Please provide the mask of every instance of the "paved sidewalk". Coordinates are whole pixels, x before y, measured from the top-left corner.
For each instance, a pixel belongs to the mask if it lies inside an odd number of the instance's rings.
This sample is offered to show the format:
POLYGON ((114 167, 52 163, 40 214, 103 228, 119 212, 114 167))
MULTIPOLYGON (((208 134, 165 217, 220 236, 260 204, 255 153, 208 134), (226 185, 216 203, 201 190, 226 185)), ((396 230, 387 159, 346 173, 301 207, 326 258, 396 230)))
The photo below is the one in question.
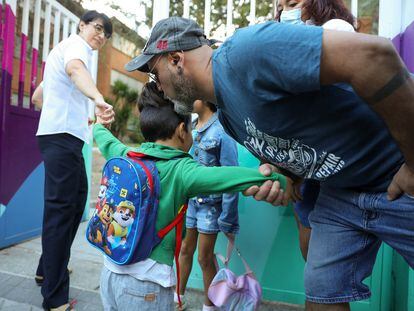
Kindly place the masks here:
MULTIPOLYGON (((34 277, 41 251, 41 238, 37 238, 0 250, 0 310, 26 311, 31 310, 41 310, 42 298, 39 287, 35 284, 34 277)), ((86 222, 83 222, 80 226, 71 251, 71 258, 69 266, 74 271, 70 276, 70 298, 76 300, 75 310, 96 311, 103 309, 99 294, 99 281, 102 264, 102 255, 88 244, 85 238, 86 222)), ((99 187, 100 173, 104 160, 95 147, 92 153, 94 153, 91 199, 96 198, 99 187)), ((201 310, 203 298, 201 291, 195 290, 187 290, 186 297, 189 308, 186 310, 191 311, 201 310)), ((297 311, 304 309, 298 306, 265 302, 258 310, 263 311, 297 311)))
MULTIPOLYGON (((14 246, 0 250, 0 310, 27 311, 31 310, 36 311, 41 310, 42 297, 40 293, 40 288, 35 283, 33 278, 41 251, 41 246, 40 237, 14 246)), ((72 247, 72 253, 69 267, 73 269, 73 273, 70 276, 70 298, 78 301, 74 310, 94 311, 103 310, 99 294, 99 280, 102 263, 102 256, 88 244, 85 238, 86 221, 80 225, 79 230, 72 247)), ((202 302, 202 295, 200 291, 194 290, 189 290, 186 295, 188 300, 189 311, 201 310, 202 302)), ((283 304, 265 303, 260 307, 260 311, 294 311, 303 310, 302 308, 283 304)))
MULTIPOLYGON (((34 273, 36 269, 41 251, 41 246, 40 237, 0 251, 0 310, 41 310, 42 297, 40 293, 40 289, 34 281, 34 273)), ((88 245, 84 237, 86 224, 84 221, 81 225, 72 247, 72 253, 69 265, 74 271, 70 276, 70 298, 77 300, 76 310, 85 310, 92 311, 103 310, 99 294, 99 278, 102 265, 102 257, 98 252, 88 245)))

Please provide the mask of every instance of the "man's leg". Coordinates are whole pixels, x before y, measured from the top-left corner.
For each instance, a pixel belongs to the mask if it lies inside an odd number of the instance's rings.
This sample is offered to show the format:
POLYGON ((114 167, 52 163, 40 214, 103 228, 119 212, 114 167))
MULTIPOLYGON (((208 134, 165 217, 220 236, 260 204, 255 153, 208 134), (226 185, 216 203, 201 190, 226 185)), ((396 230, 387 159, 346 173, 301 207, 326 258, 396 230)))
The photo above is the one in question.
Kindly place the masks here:
POLYGON ((181 249, 179 258, 180 270, 180 285, 179 294, 184 296, 189 276, 191 272, 193 262, 193 258, 197 243, 198 234, 197 229, 191 228, 186 228, 186 235, 183 241, 181 249))
POLYGON ((310 238, 311 234, 311 228, 306 227, 304 226, 300 223, 298 223, 299 233, 299 241, 301 253, 305 261, 307 260, 308 251, 309 247, 310 238))
POLYGON ((404 194, 399 198, 393 201, 388 201, 386 192, 378 194, 365 194, 364 199, 364 204, 367 211, 371 216, 367 225, 368 229, 374 234, 378 236, 382 241, 388 244, 393 248, 406 260, 410 267, 414 269, 414 197, 407 194, 404 194))
POLYGON ((307 310, 349 310, 349 302, 366 299, 371 295, 369 288, 362 282, 366 277, 370 276, 381 241, 374 235, 367 230, 366 225, 372 215, 362 209, 358 204, 360 198, 358 193, 336 189, 323 189, 320 194, 315 208, 309 217, 312 229, 307 262, 305 268, 305 286, 307 302, 307 310))
POLYGON ((311 232, 311 228, 306 227, 301 224, 298 214, 294 210, 294 214, 299 234, 299 245, 302 256, 306 263, 308 251, 311 232))
POLYGON ((306 301, 305 306, 305 310, 308 311, 349 311, 350 309, 349 303, 331 304, 320 304, 312 303, 308 301, 306 301))
POLYGON ((45 204, 42 234, 42 257, 44 281, 42 288, 42 294, 44 298, 44 306, 47 308, 53 308, 61 306, 68 303, 69 285, 69 278, 67 269, 70 253, 70 248, 73 237, 73 231, 76 221, 78 197, 81 178, 80 173, 84 167, 81 161, 81 153, 83 142, 73 136, 66 134, 39 136, 39 145, 41 149, 44 161, 45 169, 45 204))
POLYGON ((217 272, 214 260, 214 248, 216 241, 217 237, 217 233, 209 234, 201 233, 199 234, 198 257, 198 261, 202 270, 203 275, 204 291, 205 295, 204 304, 207 306, 213 306, 213 304, 208 297, 208 289, 214 277, 217 272))
POLYGON ((320 186, 319 182, 311 180, 307 180, 303 182, 300 191, 301 191, 302 199, 301 201, 296 202, 294 207, 295 217, 298 226, 299 232, 299 243, 302 256, 306 262, 309 246, 310 237, 311 233, 311 229, 309 221, 309 216, 316 204, 317 199, 320 191, 320 186))

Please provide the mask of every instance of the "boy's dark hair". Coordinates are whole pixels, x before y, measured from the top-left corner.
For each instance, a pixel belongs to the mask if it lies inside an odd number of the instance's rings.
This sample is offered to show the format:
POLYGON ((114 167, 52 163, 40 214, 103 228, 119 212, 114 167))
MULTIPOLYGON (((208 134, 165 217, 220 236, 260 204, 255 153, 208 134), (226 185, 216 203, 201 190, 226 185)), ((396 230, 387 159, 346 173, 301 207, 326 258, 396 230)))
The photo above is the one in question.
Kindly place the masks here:
MULTIPOLYGON (((110 20, 108 16, 102 13, 100 13, 95 10, 89 10, 91 11, 87 11, 81 16, 80 21, 82 21, 86 24, 88 24, 98 19, 102 19, 105 35, 108 39, 110 38, 113 32, 112 22, 110 20)), ((77 33, 79 33, 79 27, 78 25, 77 33)))
POLYGON ((174 106, 173 102, 165 98, 163 93, 159 91, 155 82, 149 82, 143 86, 142 92, 138 100, 138 108, 140 112, 140 125, 141 131, 146 141, 153 142, 159 139, 163 140, 172 138, 178 125, 183 122, 186 126, 186 130, 190 129, 191 115, 182 115, 174 111, 174 106))
POLYGON ((217 110, 217 106, 214 104, 210 102, 207 101, 205 102, 208 107, 212 112, 216 112, 217 110))

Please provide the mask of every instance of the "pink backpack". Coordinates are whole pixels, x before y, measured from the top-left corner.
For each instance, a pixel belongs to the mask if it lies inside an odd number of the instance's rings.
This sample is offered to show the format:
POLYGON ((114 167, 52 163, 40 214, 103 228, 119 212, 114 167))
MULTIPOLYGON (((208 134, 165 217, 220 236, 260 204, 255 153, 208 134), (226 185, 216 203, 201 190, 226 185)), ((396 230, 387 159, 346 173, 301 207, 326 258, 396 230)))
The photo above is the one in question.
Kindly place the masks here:
MULTIPOLYGON (((262 295, 262 290, 260 285, 254 276, 252 271, 236 247, 236 250, 244 265, 246 271, 243 275, 237 276, 228 268, 228 264, 234 245, 234 236, 228 236, 229 241, 227 247, 227 257, 225 258, 220 254, 215 254, 223 263, 225 267, 219 270, 212 281, 208 291, 208 297, 216 306, 221 307, 225 310, 236 310, 253 311, 258 309, 262 295)), ((218 269, 217 261, 216 259, 217 271, 218 269)))

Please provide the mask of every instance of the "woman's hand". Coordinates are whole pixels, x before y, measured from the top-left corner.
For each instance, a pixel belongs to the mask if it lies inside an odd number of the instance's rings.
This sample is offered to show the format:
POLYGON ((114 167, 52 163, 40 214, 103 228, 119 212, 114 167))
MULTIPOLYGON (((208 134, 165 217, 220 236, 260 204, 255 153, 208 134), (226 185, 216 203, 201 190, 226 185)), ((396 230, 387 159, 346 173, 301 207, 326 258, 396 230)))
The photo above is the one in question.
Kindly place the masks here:
POLYGON ((94 100, 95 104, 95 108, 96 122, 105 126, 109 126, 114 120, 115 113, 112 106, 110 104, 106 103, 103 97, 99 96, 94 100))

